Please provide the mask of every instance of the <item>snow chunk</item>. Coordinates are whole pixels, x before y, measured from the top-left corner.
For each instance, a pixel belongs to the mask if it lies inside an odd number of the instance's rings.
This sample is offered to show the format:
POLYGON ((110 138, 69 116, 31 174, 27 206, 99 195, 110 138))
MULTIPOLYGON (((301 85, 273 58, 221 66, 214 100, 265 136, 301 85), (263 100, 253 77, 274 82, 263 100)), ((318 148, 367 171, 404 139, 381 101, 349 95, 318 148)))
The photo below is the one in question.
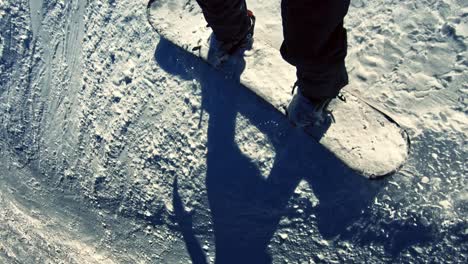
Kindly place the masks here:
POLYGON ((288 239, 288 234, 284 233, 280 233, 279 236, 282 240, 284 240, 288 239))
POLYGON ((455 26, 455 31, 457 34, 458 35, 464 37, 462 38, 467 38, 468 36, 468 22, 464 21, 455 26))
POLYGON ((446 209, 451 207, 453 205, 447 200, 442 200, 444 201, 440 201, 439 204, 440 205, 444 208, 446 208, 446 209))

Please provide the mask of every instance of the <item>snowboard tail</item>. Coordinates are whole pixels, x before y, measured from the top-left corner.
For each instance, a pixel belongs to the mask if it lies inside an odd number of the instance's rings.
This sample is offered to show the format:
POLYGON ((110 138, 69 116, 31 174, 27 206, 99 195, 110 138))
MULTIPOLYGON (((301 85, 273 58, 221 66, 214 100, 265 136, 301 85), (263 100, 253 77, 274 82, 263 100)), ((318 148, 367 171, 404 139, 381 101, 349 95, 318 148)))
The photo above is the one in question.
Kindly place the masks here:
MULTIPOLYGON (((344 90, 342 94, 346 100, 332 100, 328 108, 333 114, 334 120, 325 131, 318 133, 306 130, 315 140, 331 152, 340 160, 359 174, 372 179, 379 178, 395 173, 403 166, 409 154, 410 142, 407 133, 388 115, 377 107, 344 90)), ((201 10, 195 1, 179 0, 151 0, 148 5, 147 13, 149 22, 159 35, 186 51, 203 60, 227 74, 232 74, 233 69, 228 67, 217 67, 216 48, 215 41, 210 28, 207 27, 201 10)), ((267 40, 254 36, 253 47, 240 57, 232 56, 227 63, 235 66, 238 60, 242 60, 242 70, 239 74, 239 79, 241 84, 262 98, 283 114, 292 97, 291 92, 291 87, 296 80, 295 68, 284 61, 281 56, 279 50, 269 45, 267 40)))

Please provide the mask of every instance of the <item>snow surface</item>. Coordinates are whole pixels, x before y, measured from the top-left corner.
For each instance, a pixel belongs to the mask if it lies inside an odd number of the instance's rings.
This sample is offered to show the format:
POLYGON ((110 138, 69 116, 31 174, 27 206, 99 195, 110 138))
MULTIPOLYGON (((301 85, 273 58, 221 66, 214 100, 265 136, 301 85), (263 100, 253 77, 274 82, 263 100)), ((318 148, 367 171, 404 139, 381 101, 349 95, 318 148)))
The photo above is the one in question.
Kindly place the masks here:
MULTIPOLYGON (((290 126, 285 118, 237 84, 158 37, 146 20, 146 0, 95 1, 73 0, 22 1, 0 0, 0 55, 0 263, 191 263, 212 263, 216 257, 219 263, 244 257, 243 263, 258 263, 271 257, 273 263, 391 263, 463 263, 467 261, 468 218, 466 177, 467 85, 467 5, 464 1, 444 0, 394 1, 389 0, 353 1, 346 23, 349 33, 349 68, 353 92, 386 110, 409 131, 413 144, 409 160, 400 173, 382 181, 372 182, 352 173, 318 145, 290 126)), ((271 38, 272 46, 280 43, 279 1, 248 1, 260 21, 265 21, 259 29, 271 38)))

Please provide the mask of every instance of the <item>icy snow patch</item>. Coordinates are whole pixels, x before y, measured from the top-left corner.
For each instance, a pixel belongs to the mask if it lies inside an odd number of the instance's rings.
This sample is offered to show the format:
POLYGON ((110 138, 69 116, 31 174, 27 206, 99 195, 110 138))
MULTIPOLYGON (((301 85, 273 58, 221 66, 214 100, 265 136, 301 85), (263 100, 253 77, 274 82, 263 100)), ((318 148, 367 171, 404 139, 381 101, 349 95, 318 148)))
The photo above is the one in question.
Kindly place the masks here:
POLYGON ((3 0, 0 0, 0 20, 3 19, 3 18, 5 15, 6 14, 4 9, 5 3, 4 4, 3 0))
MULTIPOLYGON (((4 42, 3 38, 0 36, 0 58, 4 57, 3 56, 4 42)), ((1 16, 0 18, 1 20, 1 16)))
POLYGON ((272 144, 269 140, 267 136, 259 130, 256 126, 252 125, 248 119, 243 117, 242 115, 238 114, 236 121, 236 126, 235 141, 241 152, 257 165, 263 178, 267 179, 273 166, 275 158, 275 154, 274 148, 272 144))

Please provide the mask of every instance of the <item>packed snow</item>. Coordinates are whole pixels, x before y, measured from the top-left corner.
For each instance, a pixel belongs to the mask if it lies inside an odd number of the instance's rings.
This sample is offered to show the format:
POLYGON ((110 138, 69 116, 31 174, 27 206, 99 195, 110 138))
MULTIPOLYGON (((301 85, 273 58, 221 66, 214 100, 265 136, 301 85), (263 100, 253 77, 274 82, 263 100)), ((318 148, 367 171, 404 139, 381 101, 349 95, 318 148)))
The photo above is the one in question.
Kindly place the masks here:
MULTIPOLYGON (((467 91, 467 25, 468 5, 462 0, 377 1, 353 0, 345 23, 349 33, 349 54, 347 61, 351 82, 347 89, 385 110, 409 132, 412 143, 409 159, 399 173, 380 181, 370 181, 355 174, 307 136, 292 127, 284 117, 237 83, 158 36, 148 23, 146 15, 147 0, 92 1, 76 0, 0 0, 0 263, 210 263, 241 259, 246 263, 426 263, 463 263, 467 261, 468 218, 466 172, 467 91)), ((259 20, 259 34, 277 48, 281 42, 280 1, 249 0, 248 4, 259 20)))

